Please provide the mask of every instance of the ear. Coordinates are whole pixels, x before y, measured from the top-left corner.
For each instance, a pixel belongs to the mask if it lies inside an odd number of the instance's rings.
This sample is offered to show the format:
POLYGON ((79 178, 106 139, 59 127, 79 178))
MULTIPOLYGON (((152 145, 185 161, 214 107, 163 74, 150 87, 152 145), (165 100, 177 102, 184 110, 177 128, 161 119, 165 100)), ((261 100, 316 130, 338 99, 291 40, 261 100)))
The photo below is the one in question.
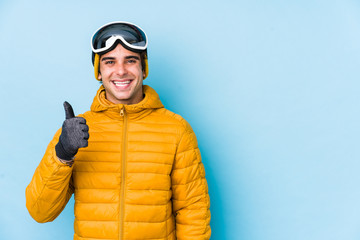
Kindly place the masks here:
POLYGON ((97 79, 100 80, 102 79, 101 73, 99 71, 97 79))

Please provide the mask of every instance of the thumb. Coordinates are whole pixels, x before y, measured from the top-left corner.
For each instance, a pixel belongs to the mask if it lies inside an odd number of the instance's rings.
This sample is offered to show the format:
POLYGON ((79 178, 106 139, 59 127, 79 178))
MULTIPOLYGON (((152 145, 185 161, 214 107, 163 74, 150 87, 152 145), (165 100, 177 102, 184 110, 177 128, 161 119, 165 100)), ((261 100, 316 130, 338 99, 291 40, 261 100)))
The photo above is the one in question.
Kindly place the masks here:
POLYGON ((70 105, 66 100, 63 105, 64 105, 65 112, 66 118, 67 119, 73 118, 75 117, 73 109, 71 105, 70 105))

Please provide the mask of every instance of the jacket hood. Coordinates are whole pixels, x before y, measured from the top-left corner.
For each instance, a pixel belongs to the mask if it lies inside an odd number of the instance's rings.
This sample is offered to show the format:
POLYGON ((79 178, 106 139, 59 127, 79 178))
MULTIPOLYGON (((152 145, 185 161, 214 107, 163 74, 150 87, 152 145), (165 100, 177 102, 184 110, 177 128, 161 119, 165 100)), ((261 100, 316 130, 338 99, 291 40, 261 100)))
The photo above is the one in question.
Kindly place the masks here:
POLYGON ((144 97, 140 103, 130 105, 124 104, 115 104, 106 99, 105 86, 101 85, 95 97, 91 106, 91 112, 109 112, 116 113, 117 117, 119 112, 123 109, 129 114, 136 115, 140 114, 141 115, 146 112, 150 112, 155 109, 162 108, 164 107, 160 100, 159 96, 154 89, 147 85, 143 85, 144 97))

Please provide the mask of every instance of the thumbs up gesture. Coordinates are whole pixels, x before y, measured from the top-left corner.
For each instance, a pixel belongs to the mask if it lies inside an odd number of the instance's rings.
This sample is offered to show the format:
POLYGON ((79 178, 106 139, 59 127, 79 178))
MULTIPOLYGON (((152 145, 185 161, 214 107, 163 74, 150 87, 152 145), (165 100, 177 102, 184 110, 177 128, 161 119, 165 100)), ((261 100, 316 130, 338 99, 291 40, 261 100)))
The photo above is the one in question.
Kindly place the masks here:
POLYGON ((79 148, 83 148, 88 146, 89 132, 88 134, 89 128, 85 119, 81 117, 75 117, 72 107, 69 103, 65 101, 64 106, 66 118, 62 126, 62 132, 59 138, 59 141, 55 147, 57 157, 63 160, 72 160, 78 151, 79 148))

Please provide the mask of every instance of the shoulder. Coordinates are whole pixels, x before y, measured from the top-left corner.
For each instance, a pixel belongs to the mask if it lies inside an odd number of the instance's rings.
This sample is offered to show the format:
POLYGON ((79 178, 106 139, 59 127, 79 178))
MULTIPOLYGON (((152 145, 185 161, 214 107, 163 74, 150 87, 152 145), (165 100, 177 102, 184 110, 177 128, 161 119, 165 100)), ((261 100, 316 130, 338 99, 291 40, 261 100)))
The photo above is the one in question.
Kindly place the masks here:
POLYGON ((94 124, 105 123, 109 122, 105 115, 90 111, 87 111, 82 114, 79 114, 78 117, 82 117, 86 119, 86 123, 90 126, 89 127, 94 124))
POLYGON ((79 114, 78 117, 82 117, 86 119, 87 122, 101 122, 106 119, 106 114, 105 116, 102 112, 100 113, 95 112, 91 111, 87 111, 82 114, 79 114))
POLYGON ((161 108, 154 111, 154 114, 156 114, 160 116, 162 120, 163 121, 176 125, 179 130, 181 134, 185 132, 193 132, 193 130, 191 126, 186 119, 185 119, 180 115, 173 112, 165 108, 161 108))
POLYGON ((191 126, 186 119, 185 119, 180 115, 173 112, 167 109, 163 108, 164 109, 158 110, 158 114, 159 114, 163 115, 163 119, 167 121, 171 122, 177 126, 177 145, 178 143, 177 152, 178 154, 189 150, 198 148, 198 145, 196 136, 191 126))
POLYGON ((89 119, 93 118, 94 116, 91 111, 87 111, 82 114, 80 114, 76 117, 82 117, 88 120, 89 119))

